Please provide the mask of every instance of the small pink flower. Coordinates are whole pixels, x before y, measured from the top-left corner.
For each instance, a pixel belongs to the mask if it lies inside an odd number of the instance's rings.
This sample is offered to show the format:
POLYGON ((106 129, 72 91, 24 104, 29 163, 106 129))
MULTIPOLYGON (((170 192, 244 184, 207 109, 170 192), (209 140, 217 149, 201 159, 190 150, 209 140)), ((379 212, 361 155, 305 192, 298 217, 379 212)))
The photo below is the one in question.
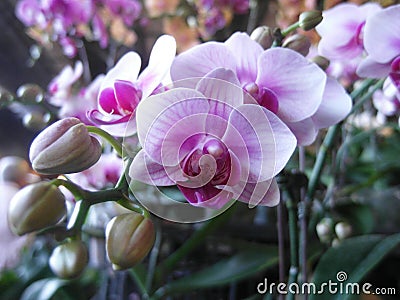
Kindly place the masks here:
POLYGON ((364 51, 363 36, 363 30, 367 17, 381 10, 381 7, 375 3, 367 3, 360 6, 350 3, 343 3, 323 12, 323 21, 315 28, 321 37, 318 48, 320 54, 330 59, 351 59, 361 55, 364 51))
POLYGON ((100 125, 105 125, 107 130, 111 133, 117 136, 131 135, 136 132, 136 126, 135 122, 128 122, 131 118, 135 118, 136 114, 136 108, 139 102, 152 94, 162 83, 169 75, 169 70, 176 53, 176 44, 174 38, 170 36, 164 35, 157 40, 150 55, 149 64, 138 77, 138 75, 141 65, 141 60, 139 55, 135 52, 130 52, 124 55, 118 62, 114 68, 109 71, 103 81, 98 99, 98 110, 94 110, 90 112, 90 118, 96 123, 100 125))
POLYGON ((397 86, 400 87, 400 16, 400 5, 395 5, 386 8, 369 17, 366 22, 364 33, 364 44, 368 55, 364 61, 360 65, 357 71, 358 75, 362 77, 381 78, 385 77, 389 75, 397 86))

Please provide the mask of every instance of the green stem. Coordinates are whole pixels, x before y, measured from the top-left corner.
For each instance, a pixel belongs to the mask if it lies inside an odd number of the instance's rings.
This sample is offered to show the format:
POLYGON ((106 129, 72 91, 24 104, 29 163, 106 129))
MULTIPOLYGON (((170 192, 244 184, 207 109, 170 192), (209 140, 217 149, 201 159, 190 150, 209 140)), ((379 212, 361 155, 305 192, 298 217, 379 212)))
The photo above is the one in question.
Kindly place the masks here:
MULTIPOLYGON (((332 146, 336 136, 339 130, 339 124, 330 127, 318 152, 316 160, 310 176, 307 190, 306 199, 307 205, 313 197, 327 156, 328 151, 332 146)), ((350 115, 356 111, 372 96, 375 91, 382 87, 384 80, 382 79, 375 83, 353 106, 349 114, 350 115)), ((375 80, 373 79, 366 79, 358 89, 354 90, 351 94, 351 98, 355 99, 365 92, 375 80)))
POLYGON ((52 184, 58 187, 61 186, 63 186, 69 190, 73 195, 76 200, 80 200, 84 198, 85 196, 86 191, 71 181, 57 178, 51 181, 51 185, 52 184))
POLYGON ((130 268, 129 270, 129 274, 131 275, 138 287, 141 293, 142 298, 140 299, 149 299, 149 295, 144 283, 142 279, 135 269, 136 268, 130 268))
POLYGON ((128 198, 124 194, 124 197, 118 200, 117 203, 129 210, 133 211, 142 215, 146 218, 148 218, 150 217, 150 213, 144 208, 134 203, 128 198))
POLYGON ((298 22, 295 23, 290 25, 285 29, 281 31, 282 36, 285 37, 290 33, 296 30, 300 27, 300 23, 298 22))
MULTIPOLYGON (((288 213, 289 228, 290 250, 290 260, 291 264, 289 272, 288 286, 293 283, 297 282, 298 271, 299 267, 298 256, 298 232, 296 206, 293 199, 289 197, 285 202, 287 207, 288 213)), ((294 299, 294 294, 289 293, 286 299, 294 299)))
POLYGON ((115 150, 118 154, 119 156, 123 157, 123 148, 122 144, 118 141, 111 135, 105 131, 97 127, 93 126, 86 126, 86 127, 88 130, 88 132, 95 134, 101 137, 107 141, 115 150))

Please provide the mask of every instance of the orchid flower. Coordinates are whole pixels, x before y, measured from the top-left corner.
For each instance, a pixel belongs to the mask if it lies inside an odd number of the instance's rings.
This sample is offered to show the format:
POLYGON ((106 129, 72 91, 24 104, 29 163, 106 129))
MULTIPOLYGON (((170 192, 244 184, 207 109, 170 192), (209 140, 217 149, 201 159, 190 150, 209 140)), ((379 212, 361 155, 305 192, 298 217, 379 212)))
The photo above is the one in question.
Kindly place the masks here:
POLYGON ((376 91, 373 96, 373 103, 378 112, 378 117, 384 120, 388 117, 400 113, 400 92, 397 87, 388 76, 385 81, 383 86, 381 90, 376 91))
MULTIPOLYGON (((174 84, 180 86, 152 96, 140 102, 137 109, 137 125, 139 141, 143 148, 135 157, 130 167, 129 174, 132 179, 151 185, 162 186, 176 185, 191 205, 217 209, 221 208, 233 198, 254 206, 258 204, 272 206, 279 202, 279 190, 274 177, 283 169, 296 147, 296 139, 286 125, 274 114, 253 100, 253 104, 245 104, 246 98, 251 98, 240 88, 238 79, 232 70, 218 68, 210 72, 196 83, 194 88, 180 87, 189 85, 185 81, 174 84)), ((194 83, 191 78, 188 83, 194 83)))
POLYGON ((363 30, 367 17, 381 10, 380 4, 372 3, 367 3, 359 6, 352 3, 343 3, 323 12, 323 20, 316 28, 316 30, 321 37, 318 47, 319 53, 329 59, 337 59, 341 60, 352 59, 362 55, 364 50, 363 39, 363 30))
POLYGON ((364 32, 364 45, 368 55, 364 61, 359 66, 357 71, 358 75, 362 77, 381 78, 389 75, 398 88, 400 87, 400 17, 400 5, 394 5, 386 8, 369 17, 366 22, 364 32))
MULTIPOLYGON (((232 70, 238 77, 240 86, 257 100, 259 104, 274 113, 284 122, 292 128, 312 117, 320 108, 324 95, 328 94, 326 85, 327 79, 326 75, 316 64, 312 63, 295 51, 283 48, 274 48, 265 50, 245 33, 234 33, 225 43, 209 42, 194 47, 176 57, 171 69, 171 76, 174 81, 187 78, 203 76, 212 70, 221 67, 232 70)), ((339 107, 343 106, 348 108, 351 102, 348 96, 343 94, 339 88, 334 90, 339 92, 331 106, 339 107)), ((303 145, 311 143, 310 133, 300 129, 294 130, 299 144, 303 145)), ((347 115, 348 110, 336 109, 330 112, 330 120, 337 122, 347 115)), ((333 124, 324 123, 329 126, 333 124)))
POLYGON ((56 106, 62 106, 64 102, 68 100, 68 99, 72 94, 72 87, 75 82, 80 78, 83 72, 83 65, 81 61, 76 61, 74 68, 69 65, 63 68, 59 74, 54 78, 52 80, 48 86, 48 90, 50 94, 49 103, 56 106))
POLYGON ((169 74, 169 70, 176 53, 176 44, 174 38, 167 35, 162 35, 156 42, 151 53, 148 67, 138 76, 141 66, 141 60, 139 55, 135 52, 130 52, 124 55, 112 69, 107 73, 101 86, 98 101, 98 110, 94 110, 89 113, 91 119, 96 123, 100 125, 105 125, 105 129, 116 136, 133 135, 136 131, 136 122, 127 122, 132 118, 136 118, 136 109, 140 101, 151 95, 162 83, 169 74))

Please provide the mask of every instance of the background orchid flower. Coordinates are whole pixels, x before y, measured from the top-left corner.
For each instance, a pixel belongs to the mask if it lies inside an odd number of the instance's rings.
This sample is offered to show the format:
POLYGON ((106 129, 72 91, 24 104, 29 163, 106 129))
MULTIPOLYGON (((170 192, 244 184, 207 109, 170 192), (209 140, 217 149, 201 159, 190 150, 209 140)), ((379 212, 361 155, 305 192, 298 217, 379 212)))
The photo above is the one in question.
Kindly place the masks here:
POLYGON ((90 117, 96 123, 100 125, 106 125, 106 129, 112 134, 117 136, 130 135, 136 133, 136 122, 128 122, 131 118, 135 118, 135 113, 138 103, 152 94, 155 90, 169 74, 169 70, 176 52, 176 44, 174 38, 167 35, 162 35, 156 42, 150 55, 149 64, 138 77, 141 66, 141 60, 139 55, 135 52, 130 52, 124 55, 112 69, 107 73, 101 86, 98 101, 98 110, 94 110, 90 112, 90 117))
MULTIPOLYGON (((203 76, 215 68, 223 67, 231 70, 237 75, 241 87, 257 100, 259 104, 277 115, 281 120, 287 124, 302 122, 310 118, 316 113, 322 102, 326 83, 326 74, 315 64, 311 62, 295 51, 283 48, 274 48, 265 50, 245 33, 234 33, 225 43, 210 42, 199 45, 177 56, 171 68, 171 76, 174 81, 186 78, 203 76)), ((310 143, 303 141, 303 135, 298 135, 299 131, 295 132, 299 144, 310 143)), ((343 101, 347 102, 347 98, 338 97, 336 105, 341 106, 343 101)), ((342 114, 335 119, 342 119, 346 114, 342 114)))
POLYGON ((363 38, 363 30, 367 17, 381 10, 381 7, 376 3, 366 3, 360 6, 352 3, 345 3, 334 6, 334 7, 323 12, 323 20, 316 28, 316 30, 321 37, 318 47, 319 53, 329 59, 339 59, 341 60, 352 59, 363 54, 364 49, 363 38))
POLYGON ((369 17, 366 22, 364 32, 364 45, 368 55, 364 61, 359 66, 357 71, 358 75, 362 77, 381 78, 389 75, 399 88, 400 84, 400 17, 400 5, 394 5, 386 8, 369 17))
POLYGON ((387 78, 384 83, 382 89, 375 92, 373 96, 373 104, 375 108, 376 108, 378 112, 377 117, 384 123, 386 117, 395 116, 393 115, 399 114, 400 110, 400 92, 396 86, 392 81, 391 78, 387 78))
POLYGON ((62 106, 68 99, 72 94, 72 88, 73 84, 77 82, 83 73, 83 65, 81 61, 77 61, 73 69, 70 65, 63 68, 59 74, 50 82, 48 86, 48 90, 50 94, 49 101, 52 105, 58 106, 62 106))
MULTIPOLYGON (((270 111, 257 104, 244 104, 245 94, 238 84, 238 80, 232 70, 217 68, 196 82, 195 88, 174 88, 143 100, 138 106, 137 115, 138 137, 143 148, 135 157, 130 167, 129 174, 131 178, 151 185, 162 186, 177 185, 191 205, 219 209, 234 198, 253 206, 258 204, 272 206, 279 202, 279 190, 274 177, 283 169, 296 147, 296 139, 284 123, 270 111)), ((179 82, 179 86, 185 85, 179 82)))

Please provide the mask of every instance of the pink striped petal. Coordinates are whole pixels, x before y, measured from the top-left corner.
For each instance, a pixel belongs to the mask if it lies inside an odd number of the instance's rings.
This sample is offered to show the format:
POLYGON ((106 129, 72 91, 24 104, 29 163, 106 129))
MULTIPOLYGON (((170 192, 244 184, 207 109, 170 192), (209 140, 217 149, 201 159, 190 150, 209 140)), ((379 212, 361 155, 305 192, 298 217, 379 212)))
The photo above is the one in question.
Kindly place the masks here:
POLYGON ((315 64, 310 62, 300 54, 290 49, 278 48, 274 48, 265 51, 259 58, 258 63, 258 73, 256 83, 261 87, 265 87, 273 91, 278 98, 279 106, 278 115, 284 122, 296 122, 304 119, 314 114, 321 103, 326 80, 326 74, 315 64))

